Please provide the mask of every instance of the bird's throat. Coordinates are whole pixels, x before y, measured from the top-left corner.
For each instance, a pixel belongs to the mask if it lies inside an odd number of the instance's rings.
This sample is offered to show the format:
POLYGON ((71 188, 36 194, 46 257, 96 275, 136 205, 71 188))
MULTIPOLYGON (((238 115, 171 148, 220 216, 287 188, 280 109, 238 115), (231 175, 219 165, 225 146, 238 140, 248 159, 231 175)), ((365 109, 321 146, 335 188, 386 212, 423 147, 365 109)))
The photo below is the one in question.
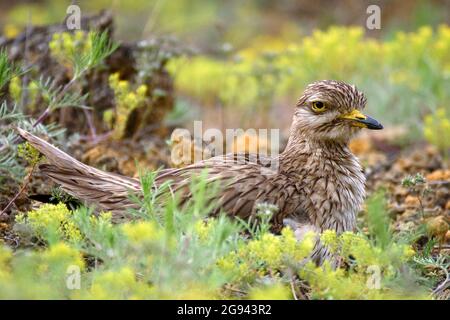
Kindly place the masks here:
POLYGON ((354 156, 348 148, 348 143, 334 140, 324 140, 312 139, 303 135, 299 135, 297 136, 291 136, 289 139, 285 149, 280 155, 280 168, 291 168, 297 166, 304 166, 305 163, 313 157, 317 157, 317 161, 324 160, 330 160, 348 158, 348 157, 353 158, 354 156))

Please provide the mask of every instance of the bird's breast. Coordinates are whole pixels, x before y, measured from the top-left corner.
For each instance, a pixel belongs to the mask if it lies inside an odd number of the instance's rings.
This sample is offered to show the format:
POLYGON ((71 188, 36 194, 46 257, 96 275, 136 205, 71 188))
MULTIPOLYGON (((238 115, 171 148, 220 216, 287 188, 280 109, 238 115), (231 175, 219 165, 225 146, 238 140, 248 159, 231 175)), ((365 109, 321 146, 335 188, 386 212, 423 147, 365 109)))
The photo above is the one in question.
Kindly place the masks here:
POLYGON ((302 190, 304 194, 305 211, 314 225, 322 231, 327 229, 331 229, 341 233, 341 232, 353 230, 356 224, 356 216, 361 207, 364 200, 365 192, 365 178, 359 163, 355 157, 351 157, 342 162, 342 159, 335 160, 327 159, 323 159, 319 162, 311 162, 309 169, 300 180, 303 181, 302 186, 302 190))

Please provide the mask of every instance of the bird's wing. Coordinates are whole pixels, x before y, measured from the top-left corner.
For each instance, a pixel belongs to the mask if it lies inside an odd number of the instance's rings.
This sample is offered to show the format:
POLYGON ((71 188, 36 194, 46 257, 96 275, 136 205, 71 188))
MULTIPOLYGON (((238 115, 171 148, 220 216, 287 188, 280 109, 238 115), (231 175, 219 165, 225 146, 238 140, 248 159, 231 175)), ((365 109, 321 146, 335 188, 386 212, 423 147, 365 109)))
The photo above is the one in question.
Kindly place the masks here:
MULTIPOLYGON (((281 226, 283 222, 283 218, 293 213, 297 210, 300 203, 299 195, 293 183, 285 176, 277 172, 269 172, 266 166, 262 165, 260 159, 254 162, 242 162, 236 161, 236 155, 230 153, 229 155, 216 157, 193 164, 184 168, 163 170, 155 180, 159 183, 170 180, 172 187, 175 191, 180 190, 185 193, 185 199, 190 197, 188 186, 193 175, 199 175, 204 171, 206 171, 208 182, 218 182, 220 188, 218 193, 212 199, 216 204, 213 214, 218 214, 221 210, 230 215, 245 219, 254 214, 258 203, 268 203, 278 206, 278 211, 273 220, 274 224, 281 226)), ((269 162, 265 161, 262 163, 266 164, 269 162)))
MULTIPOLYGON (((171 188, 184 193, 184 199, 189 199, 191 195, 189 187, 193 175, 199 175, 206 170, 208 183, 218 182, 220 189, 212 199, 216 204, 213 214, 217 214, 223 209, 227 214, 245 219, 255 213, 255 204, 264 202, 276 205, 280 211, 274 218, 275 225, 281 225, 284 217, 295 212, 300 202, 298 192, 287 176, 279 173, 266 171, 268 160, 259 158, 254 161, 247 156, 231 154, 232 155, 221 156, 202 161, 180 169, 165 169, 158 173, 155 181, 158 185, 168 180, 172 181, 171 188)), ((20 135, 42 153, 46 156, 49 163, 40 166, 43 173, 59 184, 71 195, 90 204, 95 204, 100 210, 111 211, 116 221, 126 217, 127 208, 135 208, 136 204, 130 200, 129 193, 142 191, 139 180, 103 171, 84 164, 43 140, 23 130, 18 129, 20 135)))

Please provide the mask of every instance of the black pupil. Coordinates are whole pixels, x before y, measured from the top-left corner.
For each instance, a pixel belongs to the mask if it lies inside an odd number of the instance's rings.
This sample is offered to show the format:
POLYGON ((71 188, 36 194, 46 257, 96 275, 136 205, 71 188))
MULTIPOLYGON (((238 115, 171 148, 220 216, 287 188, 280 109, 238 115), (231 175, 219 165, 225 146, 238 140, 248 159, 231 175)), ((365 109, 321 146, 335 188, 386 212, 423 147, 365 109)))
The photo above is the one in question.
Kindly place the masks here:
POLYGON ((321 102, 315 102, 315 107, 318 109, 322 109, 323 107, 323 103, 321 102))

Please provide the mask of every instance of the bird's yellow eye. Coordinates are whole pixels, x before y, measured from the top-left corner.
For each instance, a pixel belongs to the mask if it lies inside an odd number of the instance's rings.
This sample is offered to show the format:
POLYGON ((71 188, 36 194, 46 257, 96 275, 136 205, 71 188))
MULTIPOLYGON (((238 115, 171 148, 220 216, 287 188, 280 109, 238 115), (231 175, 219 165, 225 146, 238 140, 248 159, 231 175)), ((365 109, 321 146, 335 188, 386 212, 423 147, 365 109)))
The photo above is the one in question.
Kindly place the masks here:
POLYGON ((327 109, 325 104, 323 102, 319 101, 316 101, 312 103, 312 110, 316 112, 322 112, 326 110, 327 109))

